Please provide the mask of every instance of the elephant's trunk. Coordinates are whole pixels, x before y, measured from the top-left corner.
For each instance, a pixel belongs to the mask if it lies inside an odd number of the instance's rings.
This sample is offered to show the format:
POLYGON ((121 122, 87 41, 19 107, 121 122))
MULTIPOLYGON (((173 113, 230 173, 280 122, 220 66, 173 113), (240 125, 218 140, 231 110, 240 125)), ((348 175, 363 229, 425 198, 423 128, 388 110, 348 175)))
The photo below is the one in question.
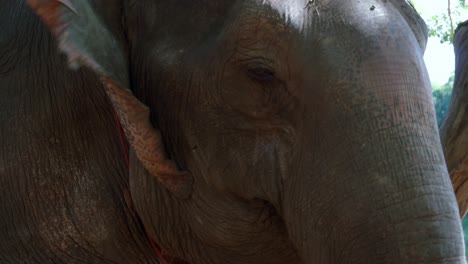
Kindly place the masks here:
POLYGON ((338 81, 328 86, 323 93, 313 95, 327 97, 308 107, 310 124, 304 124, 303 149, 298 152, 293 160, 302 162, 290 177, 285 180, 285 197, 282 212, 291 240, 306 263, 465 263, 462 231, 453 189, 447 173, 437 131, 429 84, 424 67, 418 55, 398 56, 388 53, 384 56, 377 56, 364 62, 354 80, 340 80, 340 76, 346 76, 343 66, 335 65, 336 75, 326 80, 317 80, 323 83, 338 81), (321 115, 320 119, 313 115, 321 115))
MULTIPOLYGON (((388 164, 362 165, 359 173, 348 173, 346 177, 357 178, 340 183, 332 181, 323 191, 312 193, 306 189, 290 194, 292 202, 285 207, 285 221, 292 241, 305 263, 430 263, 465 263, 461 225, 452 191, 446 178, 445 168, 439 164, 432 164, 428 161, 412 166, 405 166, 389 157, 388 164), (365 172, 367 166, 380 166, 378 170, 371 168, 365 172), (400 171, 388 167, 402 165, 400 171)), ((316 176, 334 178, 338 170, 328 174, 316 176)), ((409 156, 401 156, 397 159, 409 158, 409 156)))

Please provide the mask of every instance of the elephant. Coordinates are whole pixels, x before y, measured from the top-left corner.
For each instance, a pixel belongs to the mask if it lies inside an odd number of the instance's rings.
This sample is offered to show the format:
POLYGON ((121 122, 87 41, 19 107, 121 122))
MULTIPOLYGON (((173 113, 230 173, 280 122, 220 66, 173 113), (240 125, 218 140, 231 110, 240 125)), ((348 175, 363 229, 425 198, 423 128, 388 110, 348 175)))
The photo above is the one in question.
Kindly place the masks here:
POLYGON ((468 210, 468 188, 467 184, 468 176, 468 91, 468 78, 467 74, 468 70, 468 20, 457 27, 454 39, 454 47, 456 56, 455 77, 455 81, 448 112, 441 125, 440 129, 441 139, 447 165, 456 195, 461 217, 463 218, 468 210))
POLYGON ((456 198, 448 172, 436 122, 429 79, 423 60, 428 28, 414 9, 405 0, 230 0, 177 1, 173 0, 0 0, 0 130, 1 134, 0 155, 0 263, 164 263, 151 248, 153 240, 161 250, 164 258, 173 257, 175 261, 197 264, 238 263, 272 264, 353 263, 465 263, 463 235, 456 198))

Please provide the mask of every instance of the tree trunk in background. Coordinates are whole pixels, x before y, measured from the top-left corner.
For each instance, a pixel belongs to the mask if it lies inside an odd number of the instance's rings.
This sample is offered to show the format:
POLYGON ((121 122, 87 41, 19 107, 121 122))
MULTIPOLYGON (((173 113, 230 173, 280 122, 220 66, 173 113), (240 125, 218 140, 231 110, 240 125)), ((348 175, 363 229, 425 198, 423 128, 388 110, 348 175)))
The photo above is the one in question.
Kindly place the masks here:
POLYGON ((447 115, 442 124, 440 130, 442 143, 444 150, 446 161, 450 175, 455 191, 460 211, 460 215, 463 219, 468 209, 468 21, 460 24, 455 32, 454 45, 456 59, 455 80, 450 103, 447 115))

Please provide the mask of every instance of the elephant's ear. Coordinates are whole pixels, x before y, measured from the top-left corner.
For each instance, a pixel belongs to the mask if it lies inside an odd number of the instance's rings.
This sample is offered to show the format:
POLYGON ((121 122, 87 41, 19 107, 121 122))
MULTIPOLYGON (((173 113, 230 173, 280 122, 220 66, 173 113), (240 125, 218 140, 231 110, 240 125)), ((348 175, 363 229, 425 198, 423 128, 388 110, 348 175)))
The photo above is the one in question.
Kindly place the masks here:
POLYGON ((440 130, 441 134, 441 138, 447 165, 455 191, 460 211, 462 218, 466 213, 468 209, 468 21, 459 25, 456 31, 454 41, 454 45, 456 57, 455 80, 449 108, 440 130))
POLYGON ((427 45, 428 36, 429 32, 426 24, 414 7, 409 1, 405 0, 397 0, 393 2, 401 11, 401 13, 412 30, 417 41, 423 54, 425 50, 427 45))
POLYGON ((186 198, 191 194, 192 186, 192 178, 189 173, 178 171, 175 163, 167 159, 159 132, 153 128, 150 122, 148 108, 144 105, 134 96, 129 88, 129 80, 127 55, 123 47, 125 43, 120 43, 104 22, 102 18, 95 9, 96 1, 84 0, 26 0, 33 10, 40 16, 58 41, 59 49, 67 55, 70 67, 75 68, 86 66, 93 70, 99 77, 110 100, 119 116, 127 138, 136 155, 148 172, 159 180, 161 184, 180 198, 186 198))

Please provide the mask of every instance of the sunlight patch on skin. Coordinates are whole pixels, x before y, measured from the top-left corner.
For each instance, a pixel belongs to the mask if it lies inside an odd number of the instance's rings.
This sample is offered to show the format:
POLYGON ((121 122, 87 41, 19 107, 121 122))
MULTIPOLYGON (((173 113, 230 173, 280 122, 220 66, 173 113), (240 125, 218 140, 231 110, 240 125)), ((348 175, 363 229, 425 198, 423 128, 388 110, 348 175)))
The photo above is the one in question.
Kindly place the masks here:
MULTIPOLYGON (((278 12, 281 18, 285 20, 286 24, 290 25, 300 32, 307 34, 308 29, 310 29, 313 19, 313 18, 322 17, 323 15, 328 16, 328 19, 341 20, 342 16, 330 14, 325 15, 325 11, 329 8, 333 1, 334 0, 255 0, 262 5, 267 5, 278 12)), ((384 23, 391 23, 391 21, 381 21, 383 20, 390 20, 388 4, 365 0, 363 1, 352 1, 347 3, 346 7, 339 7, 343 13, 349 12, 357 14, 361 13, 365 14, 368 13, 372 15, 367 18, 370 19, 377 19, 384 23)), ((369 24, 364 20, 361 25, 365 28, 369 27, 369 24)), ((338 3, 334 3, 335 8, 341 5, 338 3)), ((357 18, 356 21, 360 21, 357 18)))
POLYGON ((261 2, 262 5, 268 5, 275 10, 285 19, 287 23, 295 27, 296 30, 302 31, 308 23, 309 15, 314 12, 318 12, 318 4, 319 0, 314 0, 312 5, 308 0, 263 0, 261 2))

